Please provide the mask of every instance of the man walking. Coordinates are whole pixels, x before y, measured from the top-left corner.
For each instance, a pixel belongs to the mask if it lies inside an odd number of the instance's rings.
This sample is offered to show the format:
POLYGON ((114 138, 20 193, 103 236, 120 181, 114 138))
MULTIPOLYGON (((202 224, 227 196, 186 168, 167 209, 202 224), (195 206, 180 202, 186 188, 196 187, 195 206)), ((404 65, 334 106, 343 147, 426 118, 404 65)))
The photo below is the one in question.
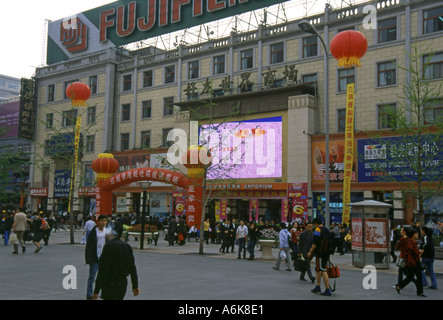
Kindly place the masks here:
POLYGON ((85 251, 85 260, 89 267, 89 275, 87 285, 87 300, 92 300, 94 280, 96 275, 99 268, 99 259, 102 253, 104 246, 106 242, 106 232, 105 227, 107 223, 107 215, 100 215, 98 218, 97 225, 92 230, 89 235, 87 239, 85 251))
POLYGON ((107 242, 103 248, 103 250, 99 260, 99 266, 93 297, 94 300, 98 298, 100 290, 102 290, 102 295, 104 300, 123 300, 127 290, 127 278, 129 274, 131 277, 132 289, 134 296, 139 295, 140 291, 138 284, 138 279, 133 252, 131 246, 120 239, 123 229, 122 225, 117 223, 113 231, 115 231, 116 237, 107 242))
POLYGON ((306 281, 304 277, 306 273, 307 273, 310 280, 311 280, 313 284, 316 278, 312 275, 310 266, 311 258, 308 258, 308 253, 312 246, 313 240, 313 227, 312 223, 308 223, 305 230, 300 234, 299 241, 299 251, 300 249, 299 255, 303 257, 306 263, 305 268, 301 272, 300 276, 300 280, 305 281, 306 281))
POLYGON ((236 234, 236 238, 238 242, 239 247, 238 252, 238 259, 241 259, 241 253, 243 249, 243 258, 246 259, 246 244, 248 232, 248 228, 244 225, 244 221, 242 220, 240 221, 240 225, 237 229, 236 234))
MULTIPOLYGON (((17 239, 20 244, 22 248, 22 253, 25 253, 26 249, 25 243, 23 237, 26 230, 27 223, 27 219, 26 215, 22 212, 22 208, 19 208, 16 213, 14 217, 14 222, 11 230, 17 235, 17 239)), ((13 254, 17 254, 18 252, 18 244, 17 242, 13 244, 15 250, 11 253, 13 254)))
POLYGON ((331 296, 332 293, 329 286, 329 280, 326 267, 329 260, 330 250, 330 246, 333 246, 331 234, 330 230, 323 226, 323 222, 320 218, 316 218, 313 220, 314 228, 313 243, 310 250, 307 255, 308 258, 311 258, 314 254, 316 257, 316 276, 317 284, 315 288, 311 290, 314 293, 319 293, 326 296, 331 296), (323 293, 321 293, 321 280, 322 278, 326 289, 323 293))
POLYGON ((283 221, 280 226, 281 230, 279 233, 280 251, 279 251, 277 260, 275 265, 272 269, 279 270, 280 265, 282 258, 282 252, 284 252, 286 256, 286 267, 287 265, 286 271, 292 271, 291 266, 292 265, 291 261, 290 244, 289 246, 290 238, 290 234, 286 227, 286 225, 283 221))

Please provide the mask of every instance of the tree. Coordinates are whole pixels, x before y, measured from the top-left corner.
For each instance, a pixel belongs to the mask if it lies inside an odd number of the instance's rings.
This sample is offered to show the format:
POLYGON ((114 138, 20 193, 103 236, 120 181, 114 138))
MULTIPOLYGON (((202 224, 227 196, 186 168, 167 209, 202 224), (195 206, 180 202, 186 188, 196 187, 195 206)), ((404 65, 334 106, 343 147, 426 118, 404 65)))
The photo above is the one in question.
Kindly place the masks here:
MULTIPOLYGON (((74 179, 77 175, 78 169, 75 165, 76 164, 75 147, 75 126, 77 117, 84 119, 90 117, 89 108, 96 108, 96 106, 89 106, 85 108, 75 108, 71 106, 71 109, 62 111, 52 107, 45 109, 46 115, 51 114, 50 119, 37 118, 43 127, 50 131, 51 139, 37 145, 39 152, 36 152, 33 163, 34 167, 43 171, 44 167, 54 166, 55 170, 64 170, 69 173, 69 179, 63 176, 58 180, 54 173, 54 180, 50 181, 54 184, 58 184, 64 181, 63 185, 72 193, 83 185, 84 180, 82 176, 78 179, 74 179), (71 189, 71 178, 73 183, 71 189)), ((104 108, 100 113, 94 113, 94 116, 87 121, 82 121, 83 125, 80 132, 81 136, 80 142, 78 148, 78 157, 77 162, 81 162, 84 152, 88 147, 88 141, 85 141, 85 137, 93 136, 104 130, 96 125, 100 123, 100 118, 104 112, 104 108)), ((74 227, 76 223, 73 211, 73 202, 72 199, 69 208, 70 216, 70 242, 74 245, 74 227)))
POLYGON ((421 51, 418 42, 413 42, 411 53, 407 51, 408 59, 408 66, 396 65, 408 75, 402 89, 402 94, 399 99, 397 108, 387 105, 383 106, 383 127, 391 129, 392 138, 385 138, 386 131, 373 137, 377 142, 379 150, 375 156, 378 160, 373 163, 373 170, 379 174, 378 181, 398 182, 403 194, 416 199, 418 204, 418 217, 422 226, 425 222, 425 202, 440 193, 443 181, 442 145, 443 131, 443 117, 435 107, 443 102, 441 93, 443 84, 441 79, 434 80, 434 65, 432 64, 433 52, 430 46, 421 51))

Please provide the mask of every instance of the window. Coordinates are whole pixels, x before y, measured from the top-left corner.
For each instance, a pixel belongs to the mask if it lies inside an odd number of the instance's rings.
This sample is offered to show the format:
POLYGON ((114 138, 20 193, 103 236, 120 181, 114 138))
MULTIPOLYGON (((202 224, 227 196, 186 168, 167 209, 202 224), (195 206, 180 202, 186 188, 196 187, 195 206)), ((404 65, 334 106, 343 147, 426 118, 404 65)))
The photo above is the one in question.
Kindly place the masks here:
POLYGON ((317 74, 307 74, 302 76, 302 83, 313 86, 315 89, 317 86, 317 74))
POLYGON ((75 80, 67 81, 64 83, 64 89, 63 93, 64 95, 64 99, 68 99, 67 95, 66 94, 66 90, 70 84, 75 83, 73 82, 78 82, 78 79, 75 80))
POLYGON ((49 139, 45 140, 44 145, 44 154, 45 156, 49 156, 50 149, 50 145, 51 141, 52 140, 49 139))
POLYGON ((317 36, 313 36, 311 37, 303 38, 303 58, 311 57, 313 56, 317 56, 317 36))
POLYGON ((142 131, 141 134, 141 148, 145 149, 146 148, 150 148, 151 142, 151 131, 142 131))
POLYGON ((87 124, 94 124, 96 121, 96 107, 88 107, 87 112, 87 124))
POLYGON ((351 68, 349 69, 342 69, 338 70, 338 91, 341 92, 346 92, 347 88, 347 84, 354 83, 355 83, 355 68, 351 68))
POLYGON ((147 101, 142 101, 142 119, 144 119, 151 118, 152 114, 152 100, 145 100, 147 101))
POLYGON ((214 57, 214 74, 221 74, 225 73, 225 55, 222 55, 214 57))
POLYGON ((120 136, 120 150, 123 151, 129 150, 129 133, 122 133, 120 136))
POLYGON ((270 46, 270 64, 280 63, 284 61, 284 45, 283 43, 279 43, 270 46))
POLYGON ((171 132, 172 128, 168 128, 166 129, 162 129, 162 146, 165 147, 170 147, 175 142, 171 141, 168 141, 167 138, 169 132, 170 130, 171 132))
POLYGON ((387 104, 385 105, 379 105, 378 108, 378 122, 378 129, 383 129, 396 128, 395 119, 396 104, 387 104))
POLYGON ((121 114, 121 121, 130 121, 130 104, 124 104, 122 105, 121 114))
POLYGON ((95 146, 95 135, 88 135, 86 138, 86 152, 94 152, 95 146))
POLYGON ((423 33, 426 34, 435 32, 443 30, 443 7, 439 7, 441 8, 437 8, 429 10, 424 11, 423 22, 423 33))
POLYGON ((123 78, 123 91, 128 91, 132 90, 132 75, 130 74, 128 75, 124 75, 123 78))
POLYGON ((172 97, 166 97, 165 99, 164 97, 163 110, 163 116, 169 116, 174 115, 174 105, 173 107, 174 102, 174 98, 172 97))
POLYGON ((62 115, 62 121, 63 127, 66 127, 73 126, 75 123, 77 115, 77 110, 71 110, 67 111, 64 111, 62 115))
POLYGON ((49 129, 53 128, 53 123, 54 117, 53 113, 49 113, 51 114, 46 114, 46 128, 49 129))
POLYGON ((153 72, 152 70, 148 70, 148 71, 143 72, 143 86, 144 88, 148 87, 152 87, 153 85, 153 72))
POLYGON ((424 118, 425 124, 429 124, 437 122, 442 123, 443 121, 443 101, 439 103, 425 109, 425 114, 424 118))
POLYGON ((443 78, 443 52, 430 56, 424 56, 423 59, 423 63, 425 66, 424 75, 425 79, 434 79, 443 78))
POLYGON ((189 62, 188 67, 188 79, 195 79, 199 77, 199 61, 197 60, 195 61, 189 62))
POLYGON ((97 80, 97 76, 91 76, 89 79, 89 85, 91 92, 92 96, 94 94, 97 94, 97 86, 98 82, 97 80))
POLYGON ((337 116, 338 132, 346 132, 346 109, 338 109, 337 112, 337 116))
POLYGON ((248 69, 253 67, 253 49, 247 49, 249 50, 245 50, 241 51, 240 55, 241 65, 241 70, 248 69))
POLYGON ((379 87, 383 86, 394 85, 396 84, 396 67, 394 62, 387 62, 383 63, 379 63, 378 66, 378 85, 379 87))
POLYGON ((167 66, 169 67, 165 67, 165 83, 171 83, 175 82, 175 66, 167 66))
POLYGON ((48 86, 48 102, 52 102, 55 101, 55 85, 53 84, 48 86))
POLYGON ((383 21, 379 21, 378 24, 378 41, 379 43, 391 41, 396 40, 397 36, 397 18, 391 18, 393 19, 388 19, 383 21))

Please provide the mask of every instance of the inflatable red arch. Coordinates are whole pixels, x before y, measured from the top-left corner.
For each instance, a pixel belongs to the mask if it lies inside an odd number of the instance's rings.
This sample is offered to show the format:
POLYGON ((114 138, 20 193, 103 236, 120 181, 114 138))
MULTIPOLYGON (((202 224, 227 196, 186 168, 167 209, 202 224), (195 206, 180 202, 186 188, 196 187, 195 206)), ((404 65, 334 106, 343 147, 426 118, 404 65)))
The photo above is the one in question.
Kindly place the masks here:
POLYGON ((204 169, 204 165, 201 164, 185 165, 188 169, 188 176, 179 172, 171 170, 158 168, 138 168, 115 174, 119 166, 117 160, 115 160, 112 154, 100 154, 98 158, 92 164, 93 169, 97 174, 96 201, 96 215, 112 215, 112 198, 113 190, 131 183, 141 181, 153 181, 162 182, 186 189, 188 195, 186 219, 189 226, 197 225, 199 228, 202 214, 203 180, 203 175, 198 172, 200 168, 204 169))

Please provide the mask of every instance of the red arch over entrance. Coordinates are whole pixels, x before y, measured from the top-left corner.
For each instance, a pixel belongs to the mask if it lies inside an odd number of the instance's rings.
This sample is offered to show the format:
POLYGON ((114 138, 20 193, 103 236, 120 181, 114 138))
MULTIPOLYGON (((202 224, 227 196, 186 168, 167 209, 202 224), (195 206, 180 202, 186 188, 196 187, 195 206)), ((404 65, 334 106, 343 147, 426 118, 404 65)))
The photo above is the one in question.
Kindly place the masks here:
POLYGON ((120 187, 138 181, 155 181, 162 182, 186 189, 188 193, 188 200, 186 217, 188 225, 198 224, 201 219, 202 211, 202 203, 203 191, 202 184, 203 180, 201 177, 197 178, 192 178, 179 172, 165 169, 147 167, 135 169, 122 172, 102 181, 98 180, 96 191, 96 215, 112 215, 112 191, 120 187))

